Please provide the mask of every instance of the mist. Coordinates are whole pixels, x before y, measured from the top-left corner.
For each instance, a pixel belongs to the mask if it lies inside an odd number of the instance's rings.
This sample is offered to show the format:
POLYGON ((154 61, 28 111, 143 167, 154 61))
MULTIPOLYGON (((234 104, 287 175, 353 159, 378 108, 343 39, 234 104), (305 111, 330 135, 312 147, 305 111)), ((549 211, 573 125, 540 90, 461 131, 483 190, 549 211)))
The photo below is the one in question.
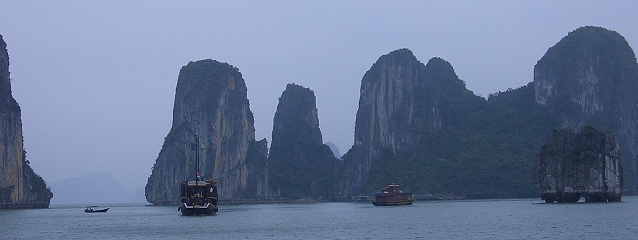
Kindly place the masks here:
POLYGON ((228 2, 191 1, 187 2, 99 1, 31 2, 9 0, 2 2, 0 28, 9 52, 13 96, 21 106, 25 149, 32 168, 49 183, 60 182, 92 172, 105 172, 113 176, 128 192, 144 186, 171 125, 174 94, 180 68, 189 62, 209 58, 228 63, 240 69, 248 89, 248 96, 255 119, 256 139, 271 138, 272 123, 279 97, 288 83, 294 82, 312 89, 316 96, 323 141, 334 143, 343 155, 352 146, 361 79, 379 56, 400 48, 409 48, 423 63, 433 57, 440 57, 450 62, 458 75, 475 94, 486 97, 491 93, 522 86, 533 80, 533 67, 546 51, 569 32, 586 25, 600 26, 621 33, 633 48, 638 45, 637 14, 638 6, 634 2, 554 1, 524 2, 500 1, 477 2, 459 1, 432 2, 428 1, 388 2, 376 1, 256 2, 252 1, 228 2))

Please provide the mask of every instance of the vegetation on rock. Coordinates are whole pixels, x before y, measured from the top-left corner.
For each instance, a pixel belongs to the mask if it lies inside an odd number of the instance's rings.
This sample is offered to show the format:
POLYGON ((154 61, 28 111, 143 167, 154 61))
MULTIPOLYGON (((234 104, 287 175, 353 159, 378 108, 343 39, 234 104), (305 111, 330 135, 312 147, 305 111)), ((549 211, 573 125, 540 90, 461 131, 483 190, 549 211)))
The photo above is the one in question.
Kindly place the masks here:
POLYGON ((312 90, 293 84, 288 84, 280 99, 274 118, 272 140, 269 157, 271 186, 285 198, 293 199, 308 198, 328 198, 332 196, 331 189, 332 189, 334 169, 340 162, 333 154, 329 147, 323 144, 316 107, 316 100, 312 90))
POLYGON ((5 43, 1 34, 0 37, 0 207, 7 208, 47 208, 53 195, 43 179, 33 171, 27 159, 23 144, 21 113, 21 109, 17 102, 12 95, 9 68, 9 58, 5 43))
MULTIPOLYGON (((527 197, 536 195, 531 179, 537 150, 552 133, 552 129, 564 127, 578 127, 588 124, 619 135, 622 158, 631 163, 629 179, 635 179, 638 143, 638 136, 634 135, 638 118, 638 99, 635 94, 638 90, 638 68, 633 51, 618 33, 597 27, 585 27, 575 30, 549 50, 535 67, 535 81, 521 87, 489 95, 487 100, 474 95, 457 76, 449 63, 439 58, 432 58, 425 67, 405 48, 380 57, 363 78, 355 134, 355 146, 343 157, 345 165, 339 186, 348 190, 343 195, 355 196, 361 193, 368 194, 390 182, 401 180, 402 184, 418 193, 452 194, 461 197, 527 197), (395 136, 386 141, 378 136, 395 136), (364 166, 363 171, 357 172, 355 166, 364 166), (411 139, 410 144, 401 143, 402 139, 411 139), (395 110, 390 116, 380 114, 395 110), (348 182, 343 179, 362 179, 348 182)), ((629 187, 634 190, 638 185, 633 183, 629 187)))

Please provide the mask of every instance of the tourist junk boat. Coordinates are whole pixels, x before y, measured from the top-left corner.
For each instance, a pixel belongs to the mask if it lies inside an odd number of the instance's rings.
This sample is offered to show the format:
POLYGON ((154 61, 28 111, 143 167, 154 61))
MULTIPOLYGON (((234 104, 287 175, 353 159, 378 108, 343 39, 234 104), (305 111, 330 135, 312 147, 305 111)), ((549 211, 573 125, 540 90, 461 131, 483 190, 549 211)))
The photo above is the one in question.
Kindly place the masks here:
POLYGON ((375 200, 373 203, 374 206, 385 206, 406 205, 410 205, 415 202, 415 198, 411 191, 405 191, 399 190, 400 183, 398 184, 390 184, 375 193, 375 200))
POLYGON ((87 207, 84 211, 84 212, 89 213, 108 212, 107 211, 111 208, 99 209, 98 206, 91 206, 87 207))
POLYGON ((199 174, 199 144, 197 134, 196 137, 196 162, 195 181, 182 181, 180 188, 180 199, 181 203, 178 209, 184 216, 199 215, 215 215, 218 210, 218 202, 217 181, 211 180, 203 180, 199 174))

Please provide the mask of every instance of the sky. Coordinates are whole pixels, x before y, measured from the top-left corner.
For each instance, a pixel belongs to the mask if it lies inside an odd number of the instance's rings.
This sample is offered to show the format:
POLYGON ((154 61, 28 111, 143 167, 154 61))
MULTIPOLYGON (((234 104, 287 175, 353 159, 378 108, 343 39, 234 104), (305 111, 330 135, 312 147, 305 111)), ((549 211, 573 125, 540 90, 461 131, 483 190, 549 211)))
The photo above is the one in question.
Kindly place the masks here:
POLYGON ((365 73, 380 56, 401 48, 409 48, 423 64, 433 57, 440 57, 450 62, 469 90, 480 96, 522 86, 533 81, 533 67, 547 50, 570 32, 582 26, 600 26, 621 33, 633 48, 638 46, 638 3, 634 1, 346 1, 89 1, 82 0, 45 1, 1 0, 0 5, 0 28, 9 52, 13 96, 21 106, 25 149, 31 167, 49 183, 80 176, 88 172, 104 171, 111 174, 130 190, 144 186, 171 125, 174 96, 179 70, 190 61, 212 59, 228 63, 240 69, 247 86, 250 106, 255 118, 256 139, 271 139, 272 123, 278 100, 287 83, 295 83, 314 90, 324 142, 331 141, 344 153, 352 146, 361 79, 365 73))

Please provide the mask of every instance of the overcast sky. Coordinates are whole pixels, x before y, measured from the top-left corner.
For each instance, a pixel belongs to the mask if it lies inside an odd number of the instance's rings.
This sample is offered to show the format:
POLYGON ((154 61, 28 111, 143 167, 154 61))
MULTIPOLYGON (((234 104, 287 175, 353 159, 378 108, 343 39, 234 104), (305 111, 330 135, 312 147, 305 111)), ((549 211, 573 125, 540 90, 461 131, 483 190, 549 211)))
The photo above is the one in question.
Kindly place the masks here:
POLYGON ((586 25, 601 26, 622 34, 633 48, 638 46, 638 3, 634 1, 378 1, 169 1, 26 1, 1 0, 0 5, 0 32, 8 46, 13 95, 21 107, 25 148, 32 167, 49 183, 83 175, 87 171, 107 171, 131 189, 145 184, 171 125, 175 88, 180 68, 189 62, 208 58, 229 63, 239 68, 246 82, 251 109, 255 117, 256 139, 271 138, 272 122, 278 99, 288 83, 296 83, 314 90, 324 141, 333 141, 344 154, 353 143, 355 117, 358 105, 360 83, 364 74, 380 56, 400 48, 410 48, 423 64, 435 56, 449 61, 470 90, 484 97, 491 93, 519 87, 533 80, 533 67, 546 51, 569 32, 586 25))

